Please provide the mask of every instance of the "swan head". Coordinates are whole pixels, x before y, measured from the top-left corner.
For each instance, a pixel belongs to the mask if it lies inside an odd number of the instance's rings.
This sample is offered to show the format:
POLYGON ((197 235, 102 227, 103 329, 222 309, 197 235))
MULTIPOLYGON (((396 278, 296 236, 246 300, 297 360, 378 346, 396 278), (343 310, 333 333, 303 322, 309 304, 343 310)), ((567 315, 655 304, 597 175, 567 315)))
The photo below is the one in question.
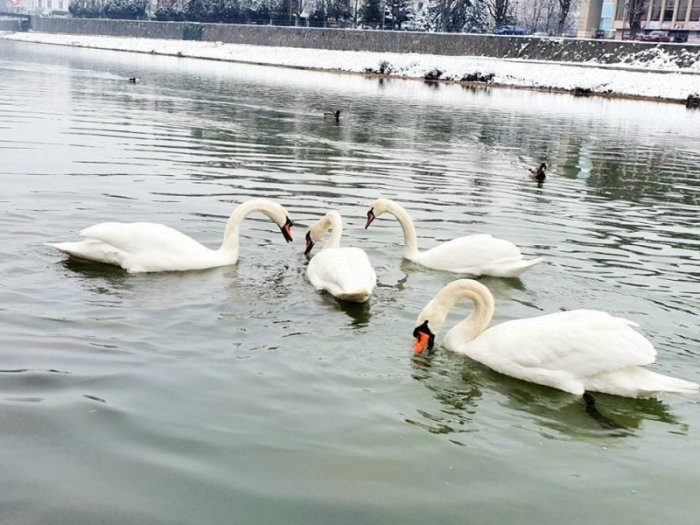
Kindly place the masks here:
POLYGON ((435 340, 435 336, 439 331, 444 323, 448 313, 449 309, 444 308, 442 304, 433 300, 420 313, 413 332, 414 341, 413 354, 420 354, 426 350, 430 353, 433 349, 435 340))
POLYGON ((306 239, 306 245, 304 253, 306 256, 310 253, 313 248, 315 244, 322 236, 322 234, 318 236, 314 236, 312 233, 312 227, 307 231, 305 239, 306 239))
POLYGON ((494 309, 493 297, 487 287, 476 281, 468 279, 460 279, 446 285, 440 291, 425 307, 418 316, 413 334, 414 340, 413 354, 420 354, 425 350, 432 351, 436 334, 440 331, 446 320, 449 313, 456 303, 463 298, 469 298, 474 302, 475 310, 467 319, 469 332, 465 340, 470 341, 484 330, 489 323, 494 309))
POLYGON ((284 238, 286 242, 293 242, 293 237, 291 232, 291 228, 293 224, 289 217, 287 216, 283 225, 279 225, 284 238))
POLYGON ((432 352, 436 335, 442 327, 451 308, 442 301, 440 296, 438 296, 430 301, 420 313, 416 322, 416 326, 413 332, 414 341, 413 354, 419 354, 426 350, 432 352))
POLYGON ((309 228, 306 234, 306 247, 304 253, 305 255, 310 253, 315 243, 322 239, 331 228, 342 230, 342 219, 339 213, 335 211, 331 211, 322 218, 312 225, 309 228))
POLYGON ((426 320, 414 329, 413 334, 414 340, 413 353, 416 354, 421 354, 426 348, 428 352, 432 352, 434 345, 435 335, 431 330, 429 326, 429 321, 426 320))
POLYGON ((243 203, 253 210, 261 212, 277 224, 286 242, 292 242, 293 238, 291 230, 293 224, 286 209, 279 204, 273 201, 265 199, 254 199, 243 203))
POLYGON ((387 212, 388 211, 390 200, 381 198, 374 201, 371 205, 371 209, 367 213, 367 221, 365 227, 366 230, 374 220, 379 216, 387 212))

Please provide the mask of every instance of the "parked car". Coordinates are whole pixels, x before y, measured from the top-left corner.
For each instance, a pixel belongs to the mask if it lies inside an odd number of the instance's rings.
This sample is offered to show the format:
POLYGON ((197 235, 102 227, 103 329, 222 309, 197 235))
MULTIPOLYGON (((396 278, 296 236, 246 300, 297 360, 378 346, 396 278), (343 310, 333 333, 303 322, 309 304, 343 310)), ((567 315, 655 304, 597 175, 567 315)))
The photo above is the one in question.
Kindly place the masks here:
POLYGON ((671 35, 672 37, 672 41, 675 43, 686 43, 688 40, 688 32, 675 32, 677 33, 671 35))
POLYGON ((671 38, 668 32, 662 31, 652 31, 647 34, 641 35, 639 39, 642 41, 651 42, 670 42, 671 38))
POLYGON ((525 31, 521 27, 510 25, 505 25, 495 30, 494 33, 498 35, 524 35, 525 31))
POLYGON ((407 20, 401 24, 401 30, 410 31, 420 31, 423 27, 418 23, 412 20, 407 20))

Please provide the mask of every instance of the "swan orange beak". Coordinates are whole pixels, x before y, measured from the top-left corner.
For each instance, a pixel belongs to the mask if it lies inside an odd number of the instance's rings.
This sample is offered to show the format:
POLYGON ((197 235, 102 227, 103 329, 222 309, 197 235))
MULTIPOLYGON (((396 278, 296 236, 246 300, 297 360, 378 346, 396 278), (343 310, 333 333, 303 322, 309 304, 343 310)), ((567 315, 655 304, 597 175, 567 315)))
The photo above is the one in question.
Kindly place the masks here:
POLYGON ((365 227, 366 230, 374 220, 376 217, 374 213, 372 208, 367 214, 367 221, 365 227))
POLYGON ((282 233, 287 243, 293 241, 293 237, 291 231, 292 224, 291 220, 287 217, 285 224, 281 228, 282 233))
POLYGON ((413 349, 413 353, 414 355, 422 353, 428 344, 430 337, 429 335, 423 332, 418 332, 416 335, 414 344, 413 349))
POLYGON ((306 247, 304 253, 306 255, 310 253, 314 245, 314 243, 311 238, 310 233, 311 232, 307 232, 306 237, 306 247))

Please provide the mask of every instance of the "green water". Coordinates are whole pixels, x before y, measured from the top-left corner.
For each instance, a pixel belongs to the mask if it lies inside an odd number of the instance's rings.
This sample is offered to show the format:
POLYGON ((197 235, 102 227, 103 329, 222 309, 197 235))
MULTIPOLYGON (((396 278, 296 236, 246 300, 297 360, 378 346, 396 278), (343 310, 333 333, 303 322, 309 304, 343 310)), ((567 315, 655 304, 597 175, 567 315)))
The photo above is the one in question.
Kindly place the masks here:
MULTIPOLYGON (((700 454, 698 396, 672 396, 642 401, 598 395, 600 410, 628 429, 625 435, 601 428, 575 396, 501 376, 469 360, 438 348, 432 361, 411 360, 412 331, 417 313, 452 276, 401 262, 401 229, 385 216, 363 230, 368 204, 380 195, 401 201, 415 219, 421 248, 469 233, 487 232, 516 242, 528 257, 543 256, 547 262, 516 280, 482 279, 497 299, 494 323, 579 307, 604 310, 636 321, 660 353, 653 370, 700 381, 698 194, 700 112, 673 105, 592 99, 508 90, 481 90, 149 56, 0 42, 0 522, 11 524, 465 524, 697 523, 700 505, 696 495, 700 454), (76 239, 82 227, 109 220, 162 222, 216 247, 233 206, 251 197, 269 197, 286 206, 295 222, 295 242, 287 245, 271 222, 253 217, 244 223, 239 265, 199 272, 131 276, 117 268, 68 260, 41 243, 76 239), (369 304, 347 306, 315 291, 306 279, 303 236, 306 227, 331 208, 342 212, 346 223, 345 244, 366 248, 380 282, 369 304), (525 168, 547 161, 550 175, 541 189, 526 179, 525 168), (339 124, 323 119, 321 112, 337 107, 344 111, 339 124)), ((454 310, 447 323, 457 322, 468 310, 454 310)))

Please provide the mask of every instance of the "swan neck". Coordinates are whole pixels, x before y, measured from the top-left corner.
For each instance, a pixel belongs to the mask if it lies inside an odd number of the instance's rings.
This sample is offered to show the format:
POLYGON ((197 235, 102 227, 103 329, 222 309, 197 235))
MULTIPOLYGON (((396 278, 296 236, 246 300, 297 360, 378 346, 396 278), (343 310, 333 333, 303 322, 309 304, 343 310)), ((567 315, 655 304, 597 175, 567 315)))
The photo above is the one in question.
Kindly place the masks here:
POLYGON ((402 206, 390 200, 387 206, 387 212, 392 214, 398 221, 402 227, 404 239, 404 246, 403 255, 405 259, 414 260, 418 255, 417 240, 415 228, 413 221, 407 211, 402 206))
POLYGON ((246 217, 252 213, 257 212, 261 212, 279 224, 284 223, 285 217, 279 217, 280 213, 275 204, 264 199, 254 199, 245 202, 236 207, 229 218, 226 224, 223 241, 219 251, 238 251, 239 245, 240 228, 241 224, 246 217))
POLYGON ((323 249, 340 247, 340 243, 343 231, 342 218, 338 213, 331 212, 324 217, 324 226, 327 232, 330 228, 332 232, 328 240, 325 244, 323 249))
POLYGON ((447 312, 460 300, 464 298, 470 299, 474 305, 474 310, 462 321, 455 326, 446 336, 446 340, 456 338, 461 343, 469 342, 477 338, 488 326, 492 318, 495 308, 493 296, 487 288, 476 281, 463 279, 454 282, 442 289, 444 307, 447 312))

